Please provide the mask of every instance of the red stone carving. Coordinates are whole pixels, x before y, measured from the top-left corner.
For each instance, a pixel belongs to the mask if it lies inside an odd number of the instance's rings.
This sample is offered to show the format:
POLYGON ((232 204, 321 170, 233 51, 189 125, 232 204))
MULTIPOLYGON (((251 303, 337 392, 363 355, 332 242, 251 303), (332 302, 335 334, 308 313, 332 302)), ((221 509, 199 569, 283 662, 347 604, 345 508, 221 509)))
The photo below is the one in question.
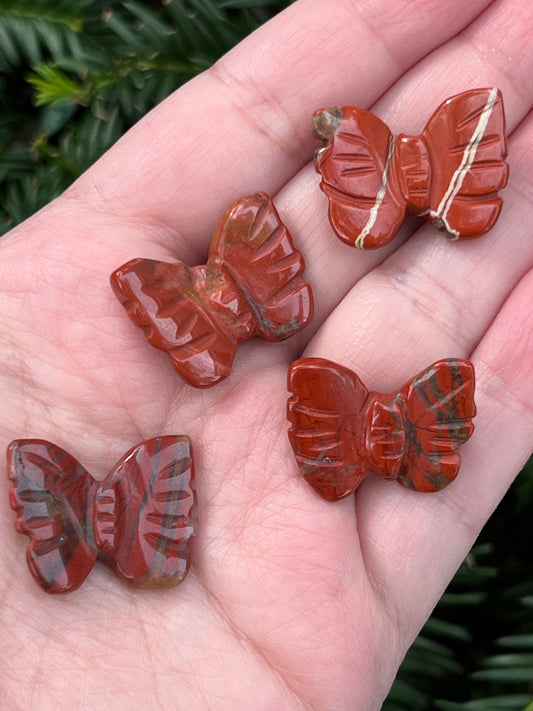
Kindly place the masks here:
POLYGON ((144 329, 147 340, 154 346, 168 353, 177 372, 190 384, 199 388, 211 387, 229 376, 238 343, 255 335, 273 341, 284 340, 302 328, 312 319, 313 307, 311 288, 300 278, 305 266, 302 256, 294 247, 288 230, 282 223, 270 198, 264 192, 238 199, 227 209, 215 231, 206 265, 191 268, 180 262, 169 263, 147 259, 134 259, 118 269, 110 276, 113 290, 134 323, 144 329))
POLYGON ((7 449, 8 475, 11 481, 10 504, 18 516, 15 527, 18 532, 28 535, 27 561, 33 576, 46 592, 63 593, 78 589, 92 569, 97 557, 112 566, 120 577, 141 587, 167 587, 179 584, 188 572, 192 537, 196 528, 196 497, 193 485, 193 466, 190 441, 186 436, 165 436, 145 441, 125 454, 103 481, 98 482, 69 454, 57 445, 39 439, 15 440, 7 449))
POLYGON ((477 237, 491 229, 499 217, 502 201, 496 192, 507 184, 508 172, 504 114, 501 93, 496 89, 476 89, 465 92, 445 101, 432 116, 420 136, 392 135, 389 129, 379 118, 364 110, 348 106, 318 110, 313 117, 313 133, 328 144, 315 153, 315 168, 322 175, 321 188, 329 198, 329 219, 338 237, 347 244, 364 249, 372 249, 385 245, 394 237, 407 213, 423 216, 452 239, 477 237))
POLYGON ((302 474, 321 496, 330 501, 352 494, 368 474, 375 473, 387 479, 395 479, 404 486, 422 492, 433 492, 441 489, 456 477, 461 463, 457 448, 469 438, 473 431, 472 419, 475 415, 473 366, 467 361, 450 359, 438 361, 417 375, 396 393, 386 394, 368 391, 355 373, 340 365, 320 358, 304 358, 293 363, 289 368, 288 387, 293 394, 288 402, 289 438, 302 474))

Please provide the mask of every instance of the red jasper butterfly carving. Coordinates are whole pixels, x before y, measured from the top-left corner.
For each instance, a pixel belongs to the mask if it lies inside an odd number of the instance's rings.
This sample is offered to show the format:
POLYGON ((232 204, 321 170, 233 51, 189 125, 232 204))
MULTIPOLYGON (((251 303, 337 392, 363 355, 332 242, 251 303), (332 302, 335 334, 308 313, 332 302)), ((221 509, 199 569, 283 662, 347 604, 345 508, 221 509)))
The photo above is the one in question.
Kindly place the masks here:
POLYGON ((395 479, 406 487, 423 492, 433 492, 441 489, 456 477, 461 462, 457 448, 469 438, 473 431, 472 419, 475 415, 473 366, 467 361, 450 359, 438 361, 416 376, 395 393, 389 394, 368 391, 354 372, 340 365, 320 358, 304 358, 293 363, 289 369, 288 386, 293 395, 288 402, 289 438, 302 474, 323 498, 333 501, 353 493, 368 473, 376 473, 387 479, 395 479))
POLYGON ((189 267, 180 262, 169 263, 147 259, 134 259, 118 269, 110 276, 113 290, 134 323, 143 329, 149 342, 169 355, 177 372, 190 384, 199 388, 210 387, 229 376, 238 343, 255 335, 273 341, 285 339, 297 332, 312 319, 313 307, 311 288, 300 278, 305 264, 300 253, 294 248, 290 234, 282 223, 270 198, 263 192, 237 200, 227 209, 215 231, 206 265, 189 267))
POLYGON ((329 199, 329 219, 336 234, 342 241, 357 248, 372 249, 386 245, 397 232, 407 213, 423 216, 453 239, 475 237, 486 233, 496 223, 503 203, 496 192, 507 184, 508 172, 504 114, 501 93, 496 89, 477 89, 465 92, 447 100, 436 110, 420 136, 393 135, 385 123, 369 112, 349 106, 338 107, 317 111, 313 117, 313 133, 328 143, 315 153, 315 168, 322 176, 321 187, 329 199))
POLYGON ((57 445, 38 439, 16 440, 9 445, 7 453, 9 477, 13 487, 10 491, 10 505, 17 513, 16 530, 30 537, 26 558, 32 574, 46 592, 63 593, 75 590, 83 583, 98 557, 112 566, 120 577, 141 587, 165 587, 179 584, 186 576, 189 566, 191 540, 196 528, 196 497, 193 485, 193 465, 189 438, 184 436, 165 436, 145 441, 125 454, 103 481, 98 482, 69 454, 57 445))

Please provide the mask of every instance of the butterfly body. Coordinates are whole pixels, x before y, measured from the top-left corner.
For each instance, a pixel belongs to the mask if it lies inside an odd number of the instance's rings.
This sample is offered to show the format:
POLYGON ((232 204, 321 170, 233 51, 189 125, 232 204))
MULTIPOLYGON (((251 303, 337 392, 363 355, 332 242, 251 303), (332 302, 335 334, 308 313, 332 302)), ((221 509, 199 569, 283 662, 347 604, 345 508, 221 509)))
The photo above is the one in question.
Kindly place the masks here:
POLYGON ((8 448, 8 473, 13 487, 10 492, 10 505, 17 513, 16 530, 30 537, 26 557, 32 574, 47 592, 60 593, 72 591, 81 585, 99 558, 112 566, 120 577, 142 587, 175 585, 182 581, 188 571, 191 540, 196 528, 196 498, 193 486, 193 472, 189 438, 168 436, 148 440, 127 453, 102 482, 98 482, 69 454, 55 444, 42 440, 15 440, 8 448))
POLYGON ((289 438, 303 476, 323 498, 333 501, 353 493, 367 475, 374 473, 386 479, 394 479, 405 486, 420 491, 438 491, 456 477, 460 463, 457 448, 470 437, 473 430, 472 419, 476 412, 473 399, 474 379, 472 366, 466 361, 450 359, 439 361, 417 375, 396 393, 386 394, 368 391, 355 373, 340 365, 320 358, 304 358, 293 363, 289 369, 288 386, 292 394, 288 402, 289 438))
POLYGON ((146 259, 134 259, 116 270, 111 278, 112 287, 134 323, 142 328, 149 342, 169 355, 177 372, 194 387, 210 387, 229 376, 238 343, 255 335, 273 341, 289 338, 309 322, 313 310, 311 290, 301 279, 304 263, 300 253, 294 249, 289 232, 282 223, 270 199, 263 192, 237 201, 229 207, 215 231, 206 265, 189 267, 179 262, 169 263, 146 259))
POLYGON ((313 116, 313 129, 316 136, 328 143, 315 154, 315 167, 322 176, 321 187, 328 197, 330 222, 340 239, 350 245, 365 249, 383 246, 396 234, 407 214, 423 215, 452 239, 477 237, 491 229, 499 217, 503 203, 496 192, 506 185, 508 174, 505 124, 501 94, 495 89, 475 89, 451 98, 442 104, 429 120, 420 136, 393 135, 385 123, 368 111, 348 106, 320 110, 313 116))

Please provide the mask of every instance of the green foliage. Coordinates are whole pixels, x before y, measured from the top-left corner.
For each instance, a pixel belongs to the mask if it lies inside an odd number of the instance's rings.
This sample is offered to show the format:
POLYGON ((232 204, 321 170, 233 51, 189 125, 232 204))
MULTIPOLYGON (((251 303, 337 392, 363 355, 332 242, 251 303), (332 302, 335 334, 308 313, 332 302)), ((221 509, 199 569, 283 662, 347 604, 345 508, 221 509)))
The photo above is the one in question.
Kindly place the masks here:
MULTIPOLYGON (((0 233, 26 218, 61 192, 123 134, 126 129, 182 83, 204 69, 256 27, 289 4, 290 0, 150 0, 53 0, 0 0, 0 233)), ((484 531, 406 657, 382 711, 533 711, 533 585, 530 522, 533 518, 533 463, 519 478, 484 531)))
POLYGON ((531 534, 531 522, 533 518, 533 460, 531 460, 509 491, 502 503, 482 532, 477 543, 457 573, 432 616, 407 654, 382 711, 533 711, 533 588, 531 534))
POLYGON ((274 14, 289 4, 291 0, 272 0, 268 3, 251 0, 122 0, 0 0, 0 92, 2 111, 0 115, 0 234, 27 217, 60 193, 145 113, 188 79, 209 66, 241 39, 274 14))

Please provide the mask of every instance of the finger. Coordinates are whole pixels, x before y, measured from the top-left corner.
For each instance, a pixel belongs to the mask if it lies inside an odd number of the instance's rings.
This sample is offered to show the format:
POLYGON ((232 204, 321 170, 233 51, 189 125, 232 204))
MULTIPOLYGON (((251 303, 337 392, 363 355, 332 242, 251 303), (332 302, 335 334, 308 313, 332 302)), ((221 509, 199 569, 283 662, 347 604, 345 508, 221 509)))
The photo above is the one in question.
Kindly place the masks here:
POLYGON ((375 3, 335 2, 326 5, 318 0, 301 0, 259 30, 208 71, 183 87, 142 121, 75 186, 74 195, 99 210, 119 215, 134 228, 141 222, 159 230, 179 231, 187 239, 205 243, 222 210, 238 196, 262 189, 273 194, 306 163, 314 143, 309 129, 311 112, 321 104, 349 102, 367 107, 412 64, 454 35, 490 4, 487 0, 475 0, 466 7, 460 0, 449 1, 444 7, 441 1, 381 0, 375 3))
POLYGON ((512 131, 525 114, 524 107, 531 107, 532 83, 530 68, 531 44, 530 32, 532 11, 529 3, 505 0, 491 5, 473 22, 454 38, 434 51, 415 66, 398 81, 374 107, 380 116, 385 109, 392 129, 397 132, 407 130, 418 134, 425 122, 424 118, 434 105, 452 95, 475 86, 498 86, 504 95, 508 130, 512 131), (416 89, 417 101, 413 104, 412 89, 416 89))
MULTIPOLYGON (((528 232, 527 205, 516 197, 531 180, 530 128, 523 125, 510 143, 510 184, 502 193, 504 207, 500 220, 489 234, 477 240, 451 243, 429 225, 391 260, 386 259, 413 230, 414 223, 405 224, 403 232, 386 248, 364 253, 347 248, 337 240, 326 221, 327 198, 313 188, 311 169, 305 169, 278 194, 276 200, 288 225, 301 239, 301 247, 306 259, 306 276, 315 294, 316 317, 307 335, 315 328, 355 283, 376 266, 383 265, 370 282, 365 282, 346 305, 340 308, 320 341, 313 346, 313 352, 323 352, 332 332, 346 333, 348 325, 375 342, 360 341, 364 348, 374 346, 374 361, 383 360, 382 373, 388 371, 395 378, 395 366, 378 355, 380 332, 367 332, 367 324, 382 319, 393 339, 402 336, 403 352, 416 350, 424 335, 418 331, 418 321, 406 317, 425 309, 433 338, 428 336, 426 342, 435 344, 434 356, 446 355, 447 332, 455 333, 456 321, 466 315, 471 326, 470 349, 475 343, 486 320, 473 323, 475 313, 469 306, 473 298, 488 306, 488 319, 527 267, 531 241, 528 232), (482 282, 469 272, 485 275, 482 282)), ((508 128, 511 134, 531 109, 533 92, 533 10, 524 4, 518 17, 515 2, 502 2, 490 8, 460 36, 445 46, 456 73, 442 72, 449 66, 444 47, 437 50, 409 72, 401 81, 403 92, 400 98, 396 89, 387 92, 378 105, 379 115, 397 131, 418 133, 442 98, 474 86, 503 86, 508 128), (515 21, 520 29, 520 42, 515 35, 515 21), (508 72, 509 63, 515 68, 512 77, 508 72), (501 33, 500 27, 509 27, 509 32, 501 33), (422 80, 427 90, 419 90, 422 80)), ((329 350, 333 359, 344 351, 346 344, 341 336, 334 351, 329 350)), ((411 363, 407 358, 403 375, 408 378, 411 363)), ((298 355, 301 345, 295 341, 293 355, 298 355)))
MULTIPOLYGON (((501 27, 532 27, 532 10, 523 7, 519 19, 513 3, 500 3, 482 16, 465 35, 455 41, 455 64, 464 67, 465 88, 471 83, 470 70, 484 53, 496 59, 479 81, 493 86, 507 80, 506 57, 511 53, 517 65, 515 77, 507 82, 506 102, 509 107, 509 126, 517 127, 510 138, 510 181, 505 193, 505 209, 493 232, 478 241, 452 244, 438 237, 428 225, 383 262, 382 266, 359 281, 310 343, 305 355, 320 355, 354 368, 368 388, 392 392, 430 362, 445 356, 468 356, 474 351, 474 365, 480 367, 476 398, 479 412, 473 438, 461 450, 464 465, 457 481, 436 496, 417 495, 379 480, 368 479, 356 493, 356 513, 363 556, 375 591, 409 639, 424 620, 489 515, 531 451, 531 417, 524 403, 530 401, 530 347, 525 335, 531 326, 528 315, 523 332, 518 325, 531 295, 531 277, 523 277, 533 264, 533 254, 529 227, 530 199, 533 183, 533 114, 523 118, 530 111, 531 81, 531 39, 516 40, 511 29, 491 52, 487 37, 501 27), (505 401, 503 382, 511 383, 509 400, 505 401), (495 352, 503 338, 508 344, 502 355, 495 352), (522 277, 520 287, 509 298, 509 293, 522 277), (525 396, 517 394, 523 381, 525 396), (506 438, 511 444, 505 455, 506 438), (489 373, 497 373, 496 383, 489 373), (500 372, 506 379, 499 384, 500 372), (523 73, 518 65, 525 62, 523 73)), ((432 56, 420 69, 437 82, 443 60, 438 51, 432 77, 432 56)), ((420 81, 417 67, 412 75, 420 81)))
MULTIPOLYGON (((123 324, 113 334, 124 343, 135 338, 131 361, 145 364, 141 352, 147 348, 124 319, 119 306, 113 300, 107 286, 108 273, 134 255, 165 259, 171 254, 194 263, 202 261, 210 236, 204 225, 211 227, 229 200, 258 186, 249 184, 234 191, 231 175, 257 176, 257 164, 273 175, 284 162, 281 149, 275 150, 261 132, 262 150, 249 150, 258 139, 254 128, 244 129, 239 122, 245 102, 244 97, 235 105, 226 96, 226 104, 216 92, 217 80, 208 74, 183 89, 148 117, 84 178, 73 191, 21 228, 25 242, 13 243, 16 232, 3 241, 6 262, 16 263, 16 270, 6 270, 5 291, 17 291, 31 261, 37 262, 32 270, 36 292, 42 278, 53 282, 58 292, 84 296, 79 310, 79 321, 94 325, 96 316, 123 324), (177 109, 188 115, 193 103, 201 104, 204 88, 221 111, 228 140, 221 137, 218 119, 203 125, 194 111, 194 127, 183 124, 180 142, 170 140, 169 131, 175 131, 177 109), (207 198, 203 178, 223 163, 225 179, 215 181, 220 190, 228 191, 222 203, 207 198), (235 141, 229 141, 229 133, 236 132, 251 160, 230 161, 235 141), (207 160, 207 154, 193 150, 192 136, 207 136, 203 144, 213 160, 207 160), (43 254, 47 259, 46 272, 38 267, 43 254), (177 197, 176 175, 184 175, 177 197), (181 237, 175 238, 174 229, 182 230, 181 237), (186 221, 176 220, 179 212, 186 221), (197 179, 193 179, 193 171, 199 171, 197 179), (159 149, 152 144, 160 140, 159 149)), ((286 81, 297 80, 300 72, 310 70, 312 62, 324 63, 320 72, 311 72, 291 104, 292 118, 309 113, 319 102, 340 101, 350 94, 359 103, 370 101, 386 86, 385 75, 391 80, 436 42, 442 41, 469 20, 471 11, 483 9, 487 3, 475 2, 465 14, 458 2, 447 5, 446 22, 436 23, 438 30, 429 41, 425 23, 438 19, 443 11, 440 2, 431 3, 431 12, 416 13, 417 3, 384 0, 373 10, 365 5, 360 19, 346 31, 345 13, 353 12, 352 4, 334 6, 339 16, 332 17, 328 6, 328 34, 318 51, 309 52, 307 11, 325 20, 320 3, 295 4, 304 14, 289 15, 290 31, 282 23, 273 25, 221 63, 228 76, 269 40, 273 56, 280 56, 279 64, 256 64, 258 85, 267 86, 274 97, 275 80, 269 78, 273 66, 280 67, 286 81), (377 18, 386 11, 388 17, 401 16, 410 22, 394 23, 380 30, 379 42, 374 36, 362 50, 362 35, 364 26, 377 27, 377 18), (351 66, 373 67, 358 84, 360 96, 353 94, 352 72, 344 71, 351 66), (300 42, 288 42, 286 32, 295 32, 300 42), (414 37, 405 43, 407 24, 414 37), (336 63, 324 61, 330 53, 335 53, 336 63), (396 57, 395 71, 391 70, 390 53, 396 57), (293 54, 300 47, 300 60, 293 54)), ((356 269, 343 270, 321 302, 323 315, 342 296, 363 271, 384 256, 365 257, 356 269)), ((277 123, 272 116, 269 124, 285 128, 287 140, 291 134, 282 107, 284 96, 273 101, 277 123)), ((342 246, 334 241, 326 265, 342 262, 342 246)), ((253 93, 248 98, 252 106, 264 106, 253 93)), ((318 194, 315 181, 309 186, 313 194, 318 194)), ((350 265, 355 264, 358 255, 350 254, 350 265)), ((45 319, 36 319, 45 329, 49 327, 45 319)), ((306 118, 305 134, 311 139, 306 118)), ((292 166, 277 182, 294 170, 292 166)), ((296 215, 296 243, 299 234, 296 215)), ((89 332, 86 340, 95 342, 89 332)))
MULTIPOLYGON (((74 193, 36 218, 39 229, 30 223, 31 236, 24 241, 7 238, 1 246, 6 249, 5 260, 17 267, 7 269, 3 283, 7 292, 18 293, 29 269, 32 274, 32 290, 36 293, 33 322, 36 331, 31 338, 25 333, 18 348, 21 359, 25 353, 38 351, 50 377, 46 380, 49 391, 65 391, 64 372, 92 374, 95 362, 103 364, 98 369, 98 379, 78 381, 66 389, 79 395, 81 386, 88 402, 96 387, 102 394, 101 405, 108 415, 102 420, 101 412, 95 413, 93 407, 87 414, 87 421, 116 421, 116 430, 129 432, 140 429, 136 421, 124 427, 124 418, 111 415, 123 411, 132 384, 139 381, 138 373, 142 370, 145 392, 153 394, 150 405, 145 399, 141 402, 144 415, 150 411, 150 418, 142 418, 153 423, 161 392, 168 392, 167 383, 175 378, 168 363, 163 366, 163 355, 149 350, 142 338, 125 319, 118 304, 114 302, 107 285, 108 274, 119 264, 132 256, 131 243, 139 244, 138 234, 142 234, 150 250, 149 256, 165 258, 167 252, 161 224, 157 223, 149 230, 135 214, 126 224, 119 217, 113 221, 103 207, 84 202, 82 216, 73 201, 74 193), (76 342, 84 345, 80 348, 69 347, 69 356, 74 362, 66 364, 64 358, 58 366, 57 349, 46 347, 57 327, 47 315, 54 311, 49 299, 43 304, 40 294, 47 290, 51 282, 57 293, 56 314, 62 307, 63 295, 67 294, 78 310, 76 323, 67 322, 61 330, 62 335, 76 333, 76 342), (105 383, 116 382, 118 368, 124 368, 120 392, 105 387, 105 383), (95 338, 95 333, 107 335, 107 341, 95 338), (102 343, 98 354, 94 353, 95 343, 102 343), (160 367, 165 367, 164 378, 160 377, 160 367), (58 246, 50 251, 50 243, 58 246), (110 393, 114 393, 110 403, 110 393)), ((23 323, 30 304, 11 299, 6 309, 13 324, 23 323)), ((64 418, 57 418, 53 425, 56 435, 64 431, 65 420, 69 420, 67 406, 64 418)), ((47 413, 47 396, 43 401, 41 416, 47 413)), ((344 289, 348 288, 348 279, 354 279, 353 273, 345 279, 344 289)), ((26 387, 26 381, 19 378, 20 388, 26 387)), ((182 243, 180 253, 186 252, 186 244, 182 243)), ((21 398, 21 409, 27 406, 21 398)), ((27 374, 37 382, 32 373, 27 374)))
POLYGON ((531 374, 530 312, 533 256, 528 221, 533 180, 533 114, 529 114, 510 139, 511 180, 507 193, 507 208, 494 232, 482 240, 463 245, 429 242, 426 227, 384 262, 383 266, 358 283, 312 341, 306 355, 320 355, 353 367, 368 387, 390 392, 398 389, 408 377, 438 358, 471 354, 477 373, 476 399, 478 410, 473 438, 460 450, 463 461, 460 476, 450 487, 433 496, 415 494, 378 480, 367 480, 356 494, 356 512, 363 555, 376 591, 406 634, 422 623, 479 531, 531 451, 533 418, 529 409, 532 383, 531 374))
POLYGON ((450 243, 433 234, 431 226, 424 226, 418 233, 355 286, 328 319, 311 343, 306 355, 323 355, 347 365, 356 364, 367 387, 388 390, 435 360, 444 357, 469 356, 485 332, 512 288, 533 264, 533 252, 528 217, 530 206, 528 192, 533 188, 533 114, 529 114, 511 138, 509 144, 512 169, 501 219, 491 233, 482 239, 461 243, 450 243))
POLYGON ((365 560, 386 605, 395 612, 400 627, 406 628, 414 622, 420 626, 506 490, 531 453, 533 440, 533 376, 531 366, 533 351, 531 300, 533 296, 533 273, 531 270, 515 288, 472 356, 476 372, 476 402, 478 411, 473 437, 462 449, 462 465, 458 480, 437 495, 414 494, 380 481, 369 481, 356 496, 359 534, 367 543, 364 550, 365 560))

